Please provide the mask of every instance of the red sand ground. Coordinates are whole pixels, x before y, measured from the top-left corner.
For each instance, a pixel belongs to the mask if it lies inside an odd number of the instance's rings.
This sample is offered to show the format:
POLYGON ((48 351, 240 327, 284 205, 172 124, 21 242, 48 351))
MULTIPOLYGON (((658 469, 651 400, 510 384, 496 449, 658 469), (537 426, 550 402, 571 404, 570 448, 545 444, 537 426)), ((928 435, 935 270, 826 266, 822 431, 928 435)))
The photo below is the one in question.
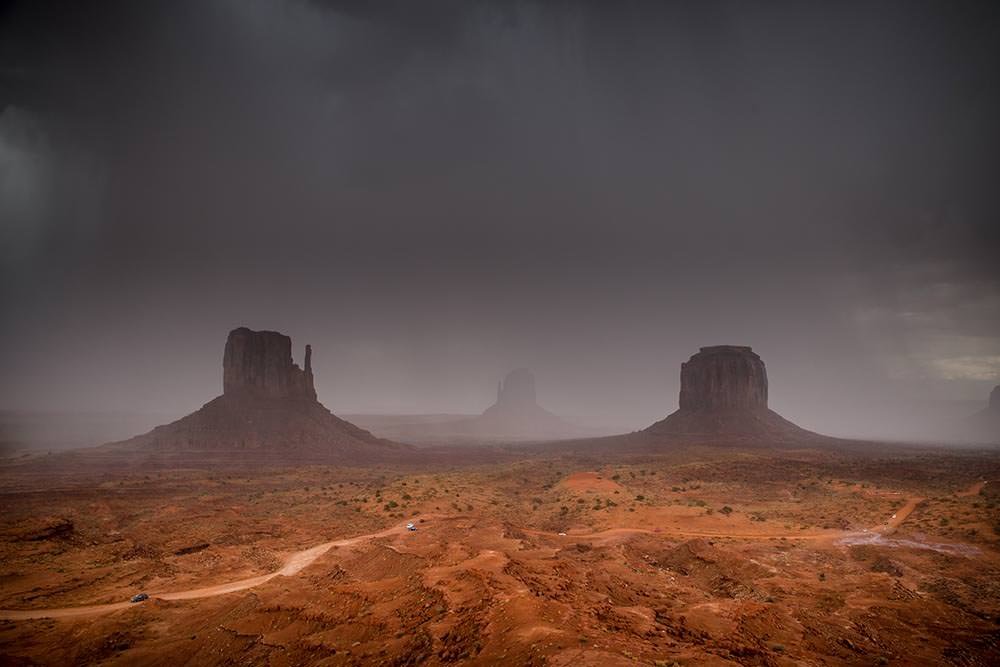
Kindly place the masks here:
POLYGON ((98 478, 5 471, 2 500, 7 509, 0 525, 0 609, 0 638, 2 664, 435 664, 592 665, 993 664, 1000 644, 1000 455, 915 452, 877 458, 813 452, 694 450, 626 460, 556 457, 451 469, 353 469, 313 467, 255 472, 209 471, 154 472, 98 478), (142 589, 153 599, 133 606, 126 599, 142 589))

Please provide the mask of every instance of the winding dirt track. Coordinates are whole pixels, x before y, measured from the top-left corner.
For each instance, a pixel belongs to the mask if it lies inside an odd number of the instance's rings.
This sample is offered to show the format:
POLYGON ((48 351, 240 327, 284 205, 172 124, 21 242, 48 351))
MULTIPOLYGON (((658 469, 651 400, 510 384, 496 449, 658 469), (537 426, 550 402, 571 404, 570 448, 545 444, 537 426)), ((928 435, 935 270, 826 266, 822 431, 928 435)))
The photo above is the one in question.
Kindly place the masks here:
MULTIPOLYGON (((293 553, 287 558, 282 568, 272 573, 212 586, 176 592, 152 593, 149 597, 164 600, 186 600, 216 596, 256 587, 278 576, 293 576, 312 563, 331 548, 351 546, 376 538, 405 533, 405 523, 378 532, 323 543, 305 550, 293 553)), ((569 533, 564 537, 576 539, 611 540, 617 537, 634 534, 654 534, 666 537, 702 537, 765 540, 776 539, 799 540, 821 540, 842 537, 845 533, 829 533, 745 534, 627 528, 615 528, 591 533, 569 533)), ((0 610, 0 620, 22 620, 44 618, 66 618, 106 613, 134 606, 129 601, 110 604, 48 609, 16 610, 0 610)), ((911 497, 885 524, 875 528, 872 532, 888 535, 895 531, 908 517, 923 498, 911 497)), ((957 495, 970 495, 979 492, 984 483, 978 482, 957 495)), ((526 529, 525 533, 542 536, 555 537, 555 533, 526 529)), ((441 519, 446 519, 451 517, 435 517, 441 519)))
MULTIPOLYGON (((286 560, 282 568, 272 573, 212 586, 176 592, 152 593, 149 597, 165 600, 186 600, 216 596, 252 588, 279 576, 293 576, 309 565, 331 548, 351 546, 368 540, 405 532, 405 525, 400 525, 374 533, 324 543, 299 552, 292 553, 286 560)), ((21 620, 43 618, 64 618, 105 613, 130 607, 133 603, 127 602, 65 608, 22 610, 0 610, 0 620, 21 620)))

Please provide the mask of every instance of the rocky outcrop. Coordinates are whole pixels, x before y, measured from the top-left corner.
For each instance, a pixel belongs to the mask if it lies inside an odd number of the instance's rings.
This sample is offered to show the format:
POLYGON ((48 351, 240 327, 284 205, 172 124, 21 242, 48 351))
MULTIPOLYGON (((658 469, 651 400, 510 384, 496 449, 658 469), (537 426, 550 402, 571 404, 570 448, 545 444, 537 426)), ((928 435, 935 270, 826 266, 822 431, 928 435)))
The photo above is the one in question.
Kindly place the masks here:
POLYGON ((292 361, 290 337, 271 331, 255 331, 243 327, 230 331, 225 348, 223 362, 223 394, 236 396, 245 395, 273 398, 298 398, 315 401, 316 397, 311 366, 311 346, 306 345, 304 370, 292 361))
POLYGON ((996 414, 1000 415, 1000 384, 991 391, 987 408, 987 411, 996 414))
POLYGON ((255 331, 242 327, 229 332, 223 356, 223 394, 186 417, 126 441, 104 446, 109 449, 148 452, 164 457, 195 457, 200 461, 256 462, 263 460, 276 463, 312 461, 347 463, 396 458, 396 454, 412 450, 410 446, 382 439, 334 415, 317 400, 312 369, 312 348, 306 345, 303 369, 292 361, 290 337, 271 331, 255 331))
POLYGON ((764 444, 796 440, 813 439, 823 437, 800 428, 768 408, 768 381, 764 362, 750 347, 725 345, 702 348, 682 365, 679 410, 651 426, 644 433, 656 437, 708 437, 714 440, 763 440, 764 444))
POLYGON ((720 346, 704 347, 681 366, 681 387, 679 405, 681 409, 694 410, 744 410, 767 409, 768 387, 766 371, 763 361, 749 346, 720 346))

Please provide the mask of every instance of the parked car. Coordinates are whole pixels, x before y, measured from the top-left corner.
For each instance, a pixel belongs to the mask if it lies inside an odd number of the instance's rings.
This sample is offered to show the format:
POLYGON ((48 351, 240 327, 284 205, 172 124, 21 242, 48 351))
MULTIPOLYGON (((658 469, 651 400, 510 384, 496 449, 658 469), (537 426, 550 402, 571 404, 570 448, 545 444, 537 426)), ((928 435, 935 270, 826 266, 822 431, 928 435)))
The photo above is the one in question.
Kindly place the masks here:
POLYGON ((408 522, 410 523, 407 523, 406 527, 408 531, 416 531, 417 529, 416 525, 412 522, 408 522))
POLYGON ((130 600, 131 603, 137 603, 145 601, 150 597, 145 592, 134 595, 130 600))

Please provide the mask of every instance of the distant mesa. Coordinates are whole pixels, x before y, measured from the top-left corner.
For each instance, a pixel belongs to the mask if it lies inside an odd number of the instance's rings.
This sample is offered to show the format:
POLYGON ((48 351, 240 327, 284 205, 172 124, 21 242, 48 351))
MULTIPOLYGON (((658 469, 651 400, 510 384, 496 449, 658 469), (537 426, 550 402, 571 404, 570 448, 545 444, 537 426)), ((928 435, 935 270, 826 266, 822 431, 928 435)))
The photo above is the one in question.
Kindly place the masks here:
POLYGON ((312 369, 312 349, 306 345, 303 369, 292 361, 290 337, 274 331, 255 331, 242 327, 229 332, 223 357, 223 394, 188 416, 126 441, 106 445, 105 449, 136 450, 166 454, 198 453, 199 457, 231 459, 243 458, 293 462, 312 460, 350 463, 380 459, 412 447, 375 437, 371 433, 335 416, 317 400, 312 369))
POLYGON ((705 436, 744 439, 765 438, 774 441, 809 439, 823 437, 799 427, 768 408, 768 378, 763 360, 747 346, 721 345, 700 348, 681 368, 681 385, 678 410, 646 429, 644 433, 653 436, 705 436))
POLYGON ((530 437, 557 437, 573 432, 575 428, 561 418, 541 407, 537 402, 535 383, 535 378, 532 372, 524 367, 511 371, 497 386, 497 401, 472 422, 475 428, 485 433, 530 437))
POLYGON ((991 391, 986 407, 967 419, 967 423, 962 426, 961 430, 966 437, 976 442, 1000 443, 1000 384, 991 391))
POLYGON ((515 410, 531 409, 533 406, 537 406, 537 401, 534 376, 529 369, 522 368, 510 372, 502 381, 498 382, 497 391, 497 402, 493 407, 504 407, 515 410))

